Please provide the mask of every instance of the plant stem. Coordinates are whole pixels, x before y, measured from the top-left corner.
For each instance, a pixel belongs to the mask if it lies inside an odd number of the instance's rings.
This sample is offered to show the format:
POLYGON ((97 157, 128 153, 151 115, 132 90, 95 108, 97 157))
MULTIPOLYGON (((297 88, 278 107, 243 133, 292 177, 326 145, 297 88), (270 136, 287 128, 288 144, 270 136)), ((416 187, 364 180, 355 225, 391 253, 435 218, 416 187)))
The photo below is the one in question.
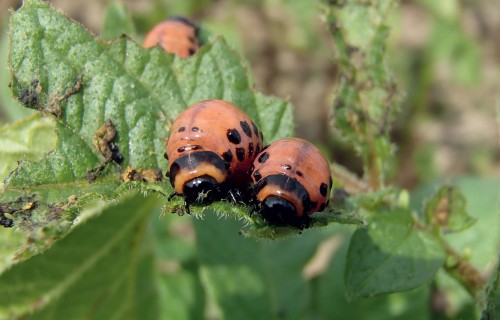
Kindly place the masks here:
POLYGON ((462 284, 467 291, 474 297, 479 293, 483 291, 486 281, 477 269, 473 265, 442 239, 441 240, 443 245, 447 256, 452 258, 457 262, 451 266, 444 265, 446 272, 462 284))
POLYGON ((378 157, 375 149, 373 136, 371 131, 371 127, 367 126, 366 130, 367 132, 366 137, 366 141, 369 147, 368 156, 368 168, 369 180, 370 186, 372 190, 376 190, 380 189, 381 185, 381 179, 382 173, 381 173, 377 164, 377 159, 378 157))
POLYGON ((370 185, 365 181, 359 178, 353 173, 344 167, 333 162, 330 166, 333 180, 343 187, 348 193, 353 194, 368 192, 370 191, 370 185))

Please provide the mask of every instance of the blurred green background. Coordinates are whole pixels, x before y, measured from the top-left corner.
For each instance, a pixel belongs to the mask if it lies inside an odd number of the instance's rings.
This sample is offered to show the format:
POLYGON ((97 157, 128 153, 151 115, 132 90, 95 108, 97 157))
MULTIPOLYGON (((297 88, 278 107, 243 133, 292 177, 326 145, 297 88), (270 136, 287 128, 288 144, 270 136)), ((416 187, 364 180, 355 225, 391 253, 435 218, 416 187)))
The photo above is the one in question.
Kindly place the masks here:
MULTIPOLYGON (((392 177, 393 182, 403 187, 411 189, 423 183, 465 174, 486 176, 500 172, 500 158, 495 106, 498 100, 500 49, 500 3, 496 0, 462 1, 440 1, 418 0, 401 2, 391 15, 392 28, 388 46, 390 67, 398 81, 403 107, 392 132, 394 140, 398 147, 398 166, 392 177)), ((153 25, 172 15, 183 15, 193 19, 204 28, 214 33, 221 34, 249 61, 256 89, 264 93, 290 99, 295 107, 297 135, 315 142, 323 147, 333 159, 361 175, 361 164, 349 147, 340 142, 328 119, 331 113, 333 88, 338 75, 332 56, 331 38, 322 21, 317 2, 308 0, 202 1, 130 0, 124 2, 135 22, 136 34, 132 36, 139 42, 153 25)), ((6 0, 0 4, 1 75, 0 80, 0 121, 5 123, 26 115, 28 111, 13 106, 8 89, 8 76, 6 64, 8 9, 19 7, 20 1, 6 0)), ((109 1, 99 0, 52 0, 52 4, 99 35, 109 1)))

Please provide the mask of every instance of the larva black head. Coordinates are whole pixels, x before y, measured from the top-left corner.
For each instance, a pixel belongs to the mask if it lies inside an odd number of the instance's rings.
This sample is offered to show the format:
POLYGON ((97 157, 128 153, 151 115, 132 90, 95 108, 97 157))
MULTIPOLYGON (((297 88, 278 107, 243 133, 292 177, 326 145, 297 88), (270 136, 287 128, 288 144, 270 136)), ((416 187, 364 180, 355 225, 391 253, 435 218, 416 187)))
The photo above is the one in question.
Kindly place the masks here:
POLYGON ((259 181, 255 184, 254 189, 258 195, 266 186, 272 187, 264 195, 264 197, 268 198, 272 196, 277 196, 283 193, 287 193, 293 196, 303 207, 303 211, 297 212, 297 210, 294 210, 296 216, 304 216, 310 213, 311 205, 309 194, 305 188, 301 185, 299 181, 294 178, 291 178, 286 175, 282 174, 275 174, 267 176, 262 178, 259 171, 254 171, 254 177, 257 178, 256 175, 261 177, 259 181))
POLYGON ((270 225, 281 226, 293 226, 302 229, 308 227, 310 223, 309 215, 311 207, 311 203, 309 195, 303 186, 295 179, 283 174, 276 174, 263 177, 255 184, 254 189, 257 198, 261 196, 259 207, 257 209, 262 216, 270 225))
POLYGON ((279 226, 292 226, 300 229, 309 228, 311 220, 308 215, 298 217, 297 215, 295 206, 289 201, 283 198, 275 196, 271 196, 262 201, 260 209, 260 213, 263 217, 270 225, 279 226))
POLYGON ((215 200, 219 195, 219 190, 221 185, 226 179, 229 172, 229 164, 223 160, 220 156, 213 152, 209 151, 199 151, 197 152, 191 152, 181 156, 170 165, 169 174, 170 181, 176 192, 183 195, 188 203, 198 202, 199 203, 209 203, 215 200))
POLYGON ((296 216, 296 208, 292 203, 285 199, 278 197, 274 196, 270 196, 262 202, 260 211, 263 217, 272 225, 283 225, 288 224, 290 220, 296 216))
POLYGON ((183 193, 185 198, 188 203, 192 203, 194 202, 206 204, 210 203, 216 200, 219 196, 218 184, 215 179, 207 175, 203 175, 203 176, 195 178, 185 183, 183 187, 183 193))

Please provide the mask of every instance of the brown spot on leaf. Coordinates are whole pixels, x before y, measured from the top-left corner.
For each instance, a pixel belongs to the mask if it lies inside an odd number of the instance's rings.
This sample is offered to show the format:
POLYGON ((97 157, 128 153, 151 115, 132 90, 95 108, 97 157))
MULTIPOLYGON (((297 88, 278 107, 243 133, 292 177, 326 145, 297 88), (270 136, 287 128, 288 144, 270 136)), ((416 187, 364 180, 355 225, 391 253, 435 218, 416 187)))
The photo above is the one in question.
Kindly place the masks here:
POLYGON ((57 117, 60 117, 62 114, 62 107, 61 103, 66 100, 71 96, 79 92, 83 85, 83 75, 79 75, 75 80, 73 85, 66 90, 66 92, 60 95, 56 92, 51 93, 49 97, 49 102, 47 107, 46 112, 52 114, 57 117))
POLYGON ((123 182, 138 181, 151 183, 156 182, 162 181, 162 173, 160 169, 138 169, 128 166, 123 172, 120 177, 123 182))

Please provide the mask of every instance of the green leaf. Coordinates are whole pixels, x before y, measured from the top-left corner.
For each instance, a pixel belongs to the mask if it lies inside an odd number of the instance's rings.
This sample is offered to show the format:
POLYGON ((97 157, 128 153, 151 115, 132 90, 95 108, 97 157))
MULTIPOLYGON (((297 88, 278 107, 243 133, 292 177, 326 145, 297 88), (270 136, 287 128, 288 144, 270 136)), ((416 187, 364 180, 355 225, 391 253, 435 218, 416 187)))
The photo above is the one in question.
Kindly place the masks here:
POLYGON ((217 318, 230 318, 247 319, 264 318, 268 319, 277 318, 279 313, 284 312, 287 317, 300 318, 305 312, 309 303, 310 295, 305 282, 301 275, 303 266, 313 255, 316 247, 319 233, 304 233, 301 237, 291 238, 273 242, 261 241, 246 238, 236 232, 238 223, 234 221, 218 219, 214 214, 207 214, 204 220, 195 220, 195 225, 198 256, 200 263, 200 275, 203 287, 207 294, 208 308, 211 312, 210 316, 217 318), (290 254, 290 248, 294 248, 294 253, 290 254))
POLYGON ((26 240, 24 236, 20 232, 16 232, 16 230, 12 228, 7 230, 3 230, 0 233, 0 273, 13 264, 14 260, 15 262, 16 253, 26 240))
MULTIPOLYGON (((149 246, 145 245, 141 249, 138 255, 138 262, 135 273, 136 278, 135 293, 135 307, 134 314, 129 317, 131 319, 150 319, 152 320, 160 318, 162 303, 163 300, 160 295, 161 290, 157 276, 154 256, 149 246)), ((151 215, 152 218, 155 215, 151 215)))
POLYGON ((467 251, 472 264, 479 268, 480 271, 485 271, 495 258, 500 250, 500 218, 498 214, 499 206, 500 183, 498 178, 475 178, 471 177, 452 180, 451 182, 462 190, 462 193, 465 195, 469 214, 478 220, 477 222, 469 228, 459 233, 446 234, 445 238, 454 248, 460 252, 467 251))
POLYGON ((445 231, 460 231, 469 227, 475 223, 476 219, 469 216, 466 210, 466 199, 458 187, 446 185, 440 188, 427 203, 425 210, 425 216, 427 224, 437 226, 445 231))
POLYGON ((275 97, 264 96, 263 94, 257 93, 255 94, 257 113, 256 111, 256 116, 260 124, 260 127, 264 133, 264 138, 265 142, 269 143, 276 140, 287 137, 290 137, 294 135, 294 124, 293 115, 290 111, 289 102, 275 97))
POLYGON ((200 269, 200 276, 202 284, 207 294, 208 308, 212 313, 211 318, 225 318, 229 316, 242 319, 248 319, 257 317, 268 318, 273 318, 274 311, 271 302, 271 293, 265 275, 265 267, 262 262, 261 253, 254 240, 249 241, 238 235, 234 225, 227 227, 229 220, 223 221, 212 215, 207 215, 203 221, 195 221, 198 255, 201 264, 200 269), (221 227, 226 226, 224 232, 221 227), (233 237, 227 232, 232 232, 233 237))
POLYGON ((351 237, 353 232, 345 228, 334 227, 327 241, 331 243, 331 258, 325 262, 327 266, 323 272, 311 280, 313 299, 310 318, 347 320, 354 319, 364 319, 377 320, 394 319, 425 320, 430 319, 430 312, 428 307, 430 296, 430 289, 426 286, 422 286, 418 289, 390 294, 381 295, 367 299, 359 299, 352 301, 347 301, 344 279, 344 275, 346 271, 346 258, 351 237))
MULTIPOLYGON (((460 188, 465 197, 467 204, 468 213, 477 220, 475 224, 463 231, 443 235, 444 240, 482 275, 487 274, 493 265, 497 262, 498 252, 500 252, 500 217, 498 213, 499 206, 498 202, 500 191, 500 180, 496 177, 487 178, 467 177, 459 177, 448 182, 460 188)), ((450 310, 459 310, 467 305, 474 306, 476 301, 456 279, 444 272, 439 272, 436 278, 437 289, 447 296, 450 310)), ((413 191, 411 199, 411 206, 416 210, 423 210, 424 199, 431 197, 443 182, 438 182, 433 184, 426 185, 413 191)), ((475 309, 476 316, 484 309, 475 309)), ((451 316, 459 317, 456 312, 451 316)))
POLYGON ((367 228, 357 230, 353 236, 348 252, 345 279, 347 295, 352 298, 365 297, 370 297, 380 294, 406 290, 415 288, 431 280, 439 268, 443 265, 445 258, 444 251, 439 241, 431 235, 416 228, 413 224, 410 210, 399 208, 390 210, 376 213, 370 221, 367 228))
MULTIPOLYGON (((478 221, 469 228, 461 232, 445 234, 444 238, 457 252, 464 253, 468 256, 471 263, 482 272, 485 272, 490 265, 495 261, 497 255, 500 250, 500 217, 498 213, 499 206, 498 199, 500 192, 500 181, 497 177, 488 178, 466 177, 460 177, 450 181, 450 183, 458 187, 464 196, 467 203, 468 213, 478 221)), ((441 184, 439 181, 438 186, 435 184, 430 184, 417 189, 412 193, 411 202, 411 206, 416 210, 421 210, 422 204, 424 199, 430 197, 441 184)))
POLYGON ((323 233, 317 232, 309 232, 295 237, 279 241, 274 241, 270 243, 261 243, 263 249, 263 261, 266 266, 266 279, 274 294, 273 300, 278 317, 290 319, 303 319, 309 311, 310 306, 314 304, 314 296, 311 291, 310 283, 305 276, 305 269, 317 253, 318 245, 324 237, 323 233))
MULTIPOLYGON (((204 297, 199 277, 197 273, 198 269, 192 268, 190 269, 183 266, 180 270, 176 270, 172 272, 168 270, 164 271, 162 275, 155 280, 158 287, 160 302, 161 300, 160 309, 161 319, 202 319, 205 306, 204 297)), ((142 319, 140 313, 136 319, 142 319)))
POLYGON ((103 29, 101 33, 101 38, 107 40, 113 40, 118 38, 123 35, 127 35, 130 37, 135 37, 135 28, 131 17, 126 7, 124 6, 122 1, 113 0, 107 5, 103 29))
MULTIPOLYGON (((0 152, 0 157, 2 160, 0 167, 0 176, 5 177, 16 167, 18 159, 35 160, 41 159, 43 155, 55 148, 56 137, 54 133, 54 123, 48 118, 36 114, 24 119, 10 124, 0 128, 0 145, 2 145, 0 152)), ((17 250, 22 247, 23 243, 26 239, 24 235, 16 230, 12 229, 0 231, 0 271, 14 262, 19 257, 20 251, 17 250)), ((19 196, 25 196, 25 193, 19 196)), ((1 184, 3 187, 3 180, 1 184)))
MULTIPOLYGON (((56 147, 56 151, 50 153, 39 162, 25 161, 20 162, 16 169, 5 181, 6 186, 0 196, 0 202, 12 216, 17 226, 30 240, 24 250, 28 256, 51 245, 55 241, 69 231, 67 221, 75 218, 75 213, 70 210, 77 210, 86 203, 98 199, 114 196, 114 192, 119 185, 119 175, 114 175, 102 180, 98 183, 89 183, 86 177, 86 172, 98 163, 98 159, 78 135, 71 134, 67 128, 56 122, 59 138, 56 147)), ((53 140, 54 132, 46 129, 46 142, 53 140)), ((29 132, 25 136, 30 137, 29 132)), ((43 146, 44 142, 38 145, 43 146)))
POLYGON ((34 161, 39 160, 47 153, 55 148, 56 144, 56 136, 54 132, 54 122, 50 119, 36 114, 22 120, 12 123, 0 128, 0 144, 2 147, 0 150, 0 157, 2 161, 0 164, 0 177, 6 178, 10 172, 15 169, 19 160, 29 160, 34 161))
MULTIPOLYGON (((149 238, 152 244, 153 252, 153 282, 158 291, 159 308, 159 318, 166 319, 185 319, 202 318, 205 305, 205 298, 198 274, 199 265, 196 259, 195 236, 191 219, 185 216, 169 215, 160 218, 156 215, 152 215, 149 222, 149 238)), ((145 310, 150 309, 145 303, 145 310)), ((142 319, 139 313, 137 318, 142 319)), ((143 277, 138 274, 138 278, 143 277)))
POLYGON ((126 196, 118 204, 91 208, 69 235, 42 254, 20 263, 0 276, 0 286, 2 290, 2 298, 0 302, 0 313, 2 317, 17 318, 35 312, 34 318, 49 319, 55 315, 59 318, 72 319, 87 317, 92 314, 92 318, 125 318, 134 310, 136 297, 134 289, 136 283, 135 274, 138 263, 138 255, 147 217, 157 201, 135 196, 126 196))
MULTIPOLYGON (((276 99, 271 103, 256 96, 249 85, 245 69, 241 65, 238 55, 220 39, 203 47, 199 54, 190 59, 177 59, 158 48, 147 50, 126 39, 121 39, 110 44, 98 42, 84 29, 51 9, 47 4, 33 0, 28 2, 12 16, 11 38, 12 42, 10 65, 13 73, 13 91, 18 96, 31 87, 34 80, 38 80, 41 87, 36 107, 48 112, 48 97, 61 95, 74 85, 74 79, 83 75, 82 88, 60 103, 62 115, 57 119, 78 135, 91 149, 93 136, 107 118, 112 120, 118 132, 117 144, 125 159, 123 165, 145 168, 167 167, 163 157, 164 139, 167 131, 165 119, 171 120, 188 105, 204 99, 225 99, 239 106, 252 116, 260 124, 258 113, 263 116, 278 111, 291 120, 291 106, 276 99), (26 31, 32 36, 26 38, 26 31)), ((270 140, 292 134, 291 130, 277 130, 281 126, 276 124, 274 132, 263 129, 270 140)))
MULTIPOLYGON (((1 37, 0 40, 0 104, 2 113, 5 114, 7 121, 12 121, 19 120, 34 113, 31 109, 21 108, 20 104, 17 100, 12 97, 12 93, 9 86, 10 78, 9 71, 7 67, 9 44, 8 37, 1 37)), ((2 26, 0 26, 0 30, 4 30, 2 26)))
POLYGON ((53 152, 39 162, 23 161, 13 173, 9 177, 6 181, 9 190, 17 188, 23 188, 31 191, 30 187, 35 188, 43 187, 48 184, 55 184, 70 183, 79 180, 84 180, 88 183, 86 179, 86 175, 89 170, 98 163, 99 159, 79 136, 74 134, 58 122, 56 126, 59 139, 56 146, 56 151, 53 152))

